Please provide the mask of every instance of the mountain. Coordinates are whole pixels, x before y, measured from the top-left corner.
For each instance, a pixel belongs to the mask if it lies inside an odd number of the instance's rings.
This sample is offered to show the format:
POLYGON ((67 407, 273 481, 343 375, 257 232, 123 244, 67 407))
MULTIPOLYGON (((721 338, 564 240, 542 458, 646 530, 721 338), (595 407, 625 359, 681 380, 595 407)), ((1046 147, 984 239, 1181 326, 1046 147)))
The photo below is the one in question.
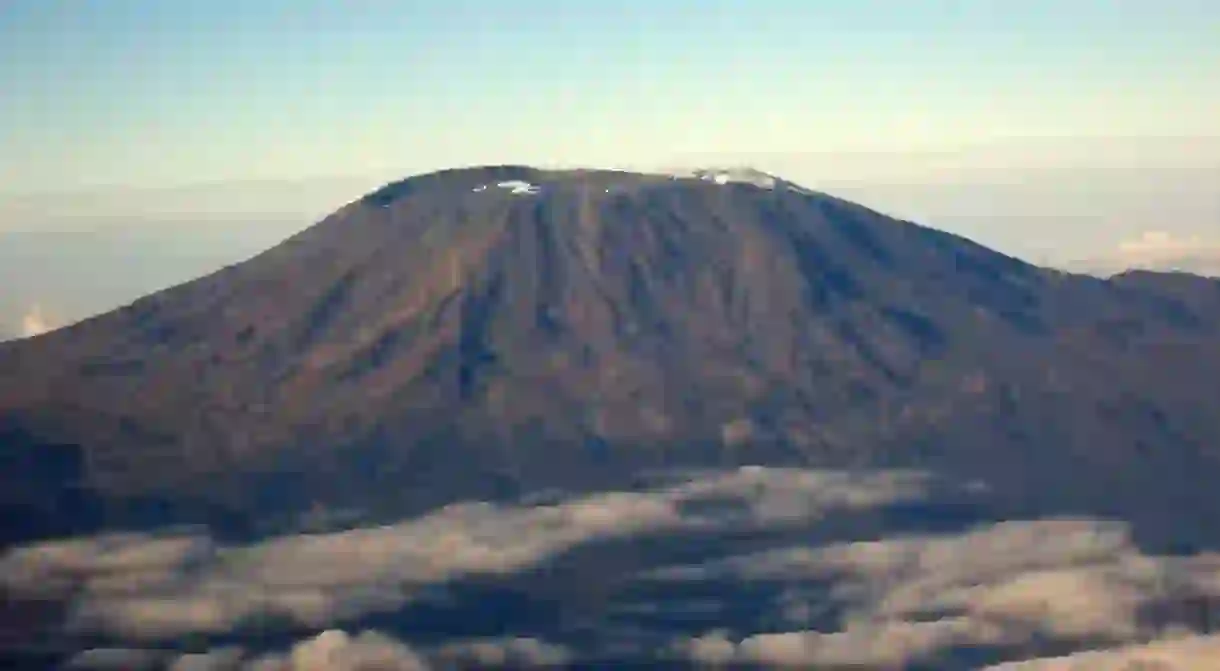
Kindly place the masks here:
POLYGON ((664 174, 495 166, 434 172, 384 186, 253 259, 42 336, 0 344, 0 666, 7 668, 283 669, 708 668, 998 669, 1039 656, 1099 665, 1155 655, 1208 660, 1220 638, 1220 521, 1214 495, 1220 459, 1220 281, 1181 273, 1127 272, 1104 279, 1038 267, 969 242, 743 167, 664 174))
POLYGON ((1 526, 11 541, 100 528, 201 522, 240 537, 291 527, 309 514, 351 512, 378 519, 421 513, 460 500, 512 501, 538 490, 589 491, 637 484, 656 471, 749 465, 842 468, 921 468, 987 483, 1005 514, 1089 513, 1130 519, 1142 538, 1176 547, 1220 542, 1220 510, 1212 494, 1220 467, 1220 281, 1181 274, 1126 273, 1106 280, 1037 267, 956 236, 907 222, 753 171, 716 169, 679 175, 496 166, 441 171, 394 182, 340 208, 316 225, 249 260, 39 338, 0 344, 1 526))
POLYGON ((1213 252, 1202 252, 1194 254, 1183 254, 1175 256, 1168 256, 1150 261, 1144 261, 1133 263, 1128 259, 1118 258, 1106 258, 1078 261, 1065 266, 1070 270, 1105 275, 1137 269, 1164 272, 1181 272, 1220 279, 1220 254, 1213 252))

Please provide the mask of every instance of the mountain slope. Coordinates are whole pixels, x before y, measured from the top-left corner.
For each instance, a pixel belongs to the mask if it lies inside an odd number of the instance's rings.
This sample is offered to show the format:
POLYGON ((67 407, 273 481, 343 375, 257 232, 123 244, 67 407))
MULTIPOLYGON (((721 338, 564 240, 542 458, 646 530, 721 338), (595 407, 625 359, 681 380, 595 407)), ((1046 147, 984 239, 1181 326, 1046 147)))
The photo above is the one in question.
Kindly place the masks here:
POLYGON ((1104 280, 1038 268, 964 240, 787 183, 712 171, 682 177, 503 166, 442 171, 387 185, 256 258, 41 338, 0 345, 0 425, 9 467, 0 481, 43 483, 8 497, 14 519, 25 519, 33 496, 43 512, 21 535, 42 535, 39 524, 66 524, 64 510, 101 510, 82 524, 206 521, 239 532, 279 526, 310 510, 358 510, 374 516, 418 512, 459 499, 511 497, 547 488, 582 489, 626 483, 651 470, 740 464, 927 467, 987 481, 1014 512, 1082 511, 1121 514, 1161 541, 1220 541, 1220 521, 1209 493, 1220 459, 1220 282, 1190 276, 1135 273, 1104 280), (59 467, 52 470, 31 450, 54 450, 59 467))

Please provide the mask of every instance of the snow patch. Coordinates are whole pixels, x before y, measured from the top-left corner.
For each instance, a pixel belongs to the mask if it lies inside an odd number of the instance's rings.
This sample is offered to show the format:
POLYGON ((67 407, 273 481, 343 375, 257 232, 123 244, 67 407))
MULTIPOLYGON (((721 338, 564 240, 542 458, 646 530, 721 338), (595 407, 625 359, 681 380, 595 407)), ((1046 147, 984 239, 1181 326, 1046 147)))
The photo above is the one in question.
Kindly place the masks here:
POLYGON ((803 187, 789 181, 756 169, 747 167, 707 167, 703 168, 664 170, 661 174, 668 176, 670 180, 693 179, 710 182, 720 185, 745 184, 768 190, 782 189, 800 194, 814 196, 822 195, 819 192, 803 187))
POLYGON ((679 171, 671 174, 671 179, 690 178, 708 181, 721 185, 725 185, 739 183, 748 184, 765 189, 774 189, 780 180, 773 176, 752 168, 702 168, 693 170, 679 171))
POLYGON ((539 192, 539 187, 528 182, 517 180, 509 180, 507 181, 499 182, 496 186, 504 189, 508 189, 512 194, 534 194, 539 192))
MULTIPOLYGON (((495 187, 507 190, 511 193, 524 195, 535 194, 540 191, 540 187, 525 181, 517 180, 508 180, 494 184, 495 187)), ((472 192, 478 193, 486 191, 493 185, 483 184, 473 188, 472 192)))

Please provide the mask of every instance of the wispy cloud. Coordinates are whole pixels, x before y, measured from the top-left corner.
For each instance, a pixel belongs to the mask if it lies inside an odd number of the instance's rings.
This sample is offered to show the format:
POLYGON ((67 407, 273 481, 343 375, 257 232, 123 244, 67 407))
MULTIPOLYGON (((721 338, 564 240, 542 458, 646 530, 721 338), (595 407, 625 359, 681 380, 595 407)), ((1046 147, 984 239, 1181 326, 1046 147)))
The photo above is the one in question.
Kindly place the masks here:
POLYGON ((21 316, 21 337, 32 337, 41 335, 53 329, 52 325, 39 305, 34 305, 21 316))
POLYGON ((443 668, 463 668, 476 669, 509 668, 518 669, 543 667, 548 668, 560 667, 571 660, 572 655, 567 649, 535 638, 513 638, 464 641, 445 645, 434 653, 433 658, 444 664, 443 668))
POLYGON ((131 649, 127 648, 96 648, 83 651, 71 657, 62 667, 67 671, 161 671, 173 658, 173 654, 160 650, 131 649))
POLYGON ((1180 271, 1220 276, 1220 238, 1207 238, 1197 235, 1182 235, 1160 230, 1151 230, 1120 242, 1112 249, 1092 258, 1082 260, 1069 265, 1083 270, 1108 273, 1131 269, 1143 269, 1169 271, 1180 271))
POLYGON ((1121 242, 1118 246, 1118 253, 1133 263, 1153 263, 1173 260, 1186 256, 1201 254, 1215 254, 1220 258, 1220 242, 1210 242, 1199 236, 1182 237, 1163 231, 1146 231, 1136 238, 1121 242))
POLYGON ((1007 663, 991 667, 983 671, 1210 671, 1215 668, 1220 655, 1220 635, 1173 637, 1142 645, 1124 646, 1116 649, 1084 652, 1061 657, 1007 663))
POLYGON ((1148 640, 1180 628, 1188 630, 1201 624, 1167 615, 1160 621, 1147 615, 1159 606, 1167 614, 1184 599, 1220 598, 1220 556, 1201 556, 1189 559, 1146 556, 1132 542, 1124 524, 1082 518, 1000 523, 957 535, 914 537, 774 551, 658 574, 662 578, 689 580, 730 578, 745 581, 781 581, 799 594, 802 585, 829 585, 830 592, 821 599, 846 605, 838 630, 802 629, 811 622, 805 609, 777 607, 778 614, 795 627, 790 631, 756 633, 734 642, 721 631, 676 643, 677 649, 693 660, 756 663, 781 666, 836 666, 902 668, 917 662, 932 662, 958 648, 1019 646, 1036 639, 1072 642, 1148 640))
POLYGON ((427 671, 428 663, 408 646, 393 638, 374 631, 366 631, 352 637, 340 630, 327 630, 316 637, 296 644, 285 660, 284 671, 311 671, 315 669, 332 669, 336 671, 358 671, 362 669, 386 669, 392 671, 427 671))
MULTIPOLYGON (((93 657, 157 658, 181 668, 280 671, 374 668, 406 669, 559 666, 600 650, 563 638, 564 629, 499 632, 503 638, 439 639, 423 645, 402 633, 344 633, 367 617, 456 597, 445 586, 463 578, 508 585, 559 557, 577 562, 579 546, 690 534, 690 539, 770 533, 765 549, 746 552, 729 542, 700 561, 661 554, 613 577, 630 588, 591 612, 589 623, 612 627, 612 640, 646 659, 790 667, 904 668, 918 662, 937 666, 962 650, 1022 650, 1024 655, 1047 654, 1038 642, 1057 642, 1056 652, 1120 645, 1203 631, 1208 623, 1196 603, 1220 604, 1220 554, 1174 557, 1148 555, 1135 544, 1125 523, 1085 518, 990 522, 946 533, 911 533, 848 543, 825 536, 809 525, 842 514, 872 518, 887 505, 935 505, 946 492, 957 501, 986 499, 986 488, 953 485, 918 472, 890 471, 864 473, 747 467, 727 472, 692 474, 646 489, 577 496, 539 505, 458 504, 394 524, 324 533, 286 535, 244 545, 227 545, 200 534, 123 533, 27 544, 0 555, 0 593, 63 604, 65 615, 55 632, 98 634, 132 647, 173 647, 185 634, 219 635, 253 645, 266 620, 290 622, 303 633, 297 645, 275 651, 222 649, 182 658, 181 652, 93 651, 93 657), (705 622, 672 630, 664 622, 705 622)), ((978 659, 968 665, 945 664, 942 668, 978 668, 978 659)))
POLYGON ((380 631, 368 630, 352 635, 341 629, 329 629, 298 641, 285 650, 255 653, 237 646, 217 648, 205 652, 181 654, 166 650, 120 649, 91 649, 78 654, 68 662, 67 668, 82 671, 138 670, 205 671, 427 671, 432 669, 459 670, 559 668, 571 660, 568 649, 532 638, 477 639, 450 644, 429 650, 414 647, 380 631))
POLYGON ((70 600, 69 630, 104 633, 134 640, 166 640, 190 633, 226 633, 261 617, 284 618, 304 627, 321 627, 367 614, 397 610, 415 599, 426 587, 465 575, 501 575, 524 570, 581 544, 654 532, 722 528, 731 524, 776 525, 812 520, 833 510, 864 509, 925 496, 929 478, 919 473, 900 471, 865 474, 787 469, 748 468, 695 477, 649 491, 600 493, 542 506, 496 506, 482 502, 452 505, 425 516, 390 525, 331 533, 285 536, 246 546, 219 546, 206 536, 162 536, 150 534, 115 534, 23 546, 0 556, 0 587, 31 597, 70 600), (708 515, 690 504, 728 502, 735 510, 731 516, 708 515))

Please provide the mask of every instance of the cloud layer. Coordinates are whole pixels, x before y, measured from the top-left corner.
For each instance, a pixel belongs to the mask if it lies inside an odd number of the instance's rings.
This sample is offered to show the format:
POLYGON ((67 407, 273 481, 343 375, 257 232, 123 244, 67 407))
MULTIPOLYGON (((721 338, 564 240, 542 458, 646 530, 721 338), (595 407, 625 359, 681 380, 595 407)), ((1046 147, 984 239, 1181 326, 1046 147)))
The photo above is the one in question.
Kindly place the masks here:
POLYGON ((1220 655, 1220 636, 1187 636, 1156 641, 1145 645, 1126 646, 1111 650, 1083 652, 1061 657, 1008 663, 990 667, 983 671, 1210 671, 1216 668, 1220 655))
POLYGON ((1143 269, 1163 271, 1180 271, 1212 276, 1220 276, 1220 239, 1208 239, 1197 235, 1183 236, 1164 231, 1153 230, 1144 232, 1136 237, 1122 241, 1111 251, 1091 259, 1071 265, 1089 271, 1111 273, 1131 269, 1143 269))
POLYGON ((353 636, 340 629, 328 629, 312 637, 302 639, 286 650, 255 654, 238 647, 215 648, 206 652, 182 654, 165 651, 130 649, 96 649, 82 652, 69 661, 65 667, 77 671, 138 671, 142 669, 176 671, 413 671, 511 668, 512 669, 553 668, 570 661, 569 653, 563 648, 530 638, 463 641, 429 652, 421 652, 393 637, 374 630, 365 630, 353 636))
POLYGON ((201 535, 114 534, 24 546, 0 556, 0 586, 29 598, 69 599, 68 630, 101 633, 136 640, 165 640, 192 633, 222 634, 269 617, 308 627, 318 627, 372 613, 395 611, 432 586, 463 575, 501 575, 527 569, 580 544, 647 533, 718 527, 731 520, 704 516, 691 505, 700 502, 732 502, 737 508, 731 524, 777 525, 815 519, 829 510, 863 508, 924 497, 928 478, 913 472, 889 472, 866 475, 792 470, 744 468, 739 471, 691 479, 668 487, 642 492, 610 492, 543 506, 499 507, 484 503, 454 504, 423 517, 391 525, 328 533, 278 537, 250 546, 224 547, 201 535))
POLYGON ((740 581, 780 581, 796 598, 783 600, 801 607, 781 610, 792 630, 743 635, 736 641, 717 631, 676 643, 676 649, 695 661, 748 662, 779 666, 852 666, 898 668, 917 662, 934 663, 962 649, 1017 648, 1037 639, 1086 643, 1144 640, 1205 625, 1195 604, 1220 604, 1220 556, 1200 556, 1188 559, 1144 556, 1132 543, 1123 524, 1081 519, 997 523, 959 535, 921 536, 809 548, 800 547, 658 572, 655 579, 689 581, 730 578, 740 581), (815 623, 806 607, 819 599, 842 605, 835 631, 801 628, 815 623), (801 591, 819 596, 800 599, 801 591))
POLYGON ((888 669, 923 663, 946 669, 973 668, 1062 651, 1113 648, 1171 638, 1191 654, 1188 634, 1204 632, 1220 612, 1220 555, 1165 557, 1143 554, 1121 522, 1079 518, 981 522, 937 533, 891 533, 850 541, 815 531, 842 519, 859 535, 860 520, 889 506, 928 506, 945 495, 986 498, 986 487, 958 486, 909 471, 856 473, 748 467, 729 472, 694 474, 645 490, 596 493, 541 505, 459 504, 393 525, 277 537, 246 545, 224 545, 201 533, 118 533, 25 545, 0 555, 0 593, 65 605, 61 634, 101 635, 132 648, 85 651, 74 662, 78 668, 145 668, 258 670, 552 667, 607 652, 604 644, 574 643, 562 629, 412 640, 410 631, 357 624, 371 616, 396 614, 413 604, 444 600, 454 581, 472 577, 493 585, 545 566, 533 586, 556 590, 555 566, 578 567, 576 583, 564 583, 553 598, 588 604, 590 595, 606 589, 611 598, 582 614, 583 622, 635 658, 659 663, 738 664, 806 668, 812 666, 888 669), (248 647, 222 647, 186 655, 173 651, 190 633, 226 637, 248 647), (301 640, 269 648, 253 633, 268 622, 288 623, 301 640), (649 538, 696 544, 676 555, 647 550, 649 538), (733 540, 690 540, 758 537, 769 539, 760 547, 733 540), (591 564, 549 564, 563 557, 581 557, 591 564), (607 563, 636 560, 624 569, 607 570, 607 563))
POLYGON ((28 310, 21 318, 20 336, 25 337, 32 337, 40 335, 49 331, 53 328, 44 314, 40 306, 35 305, 28 310))

